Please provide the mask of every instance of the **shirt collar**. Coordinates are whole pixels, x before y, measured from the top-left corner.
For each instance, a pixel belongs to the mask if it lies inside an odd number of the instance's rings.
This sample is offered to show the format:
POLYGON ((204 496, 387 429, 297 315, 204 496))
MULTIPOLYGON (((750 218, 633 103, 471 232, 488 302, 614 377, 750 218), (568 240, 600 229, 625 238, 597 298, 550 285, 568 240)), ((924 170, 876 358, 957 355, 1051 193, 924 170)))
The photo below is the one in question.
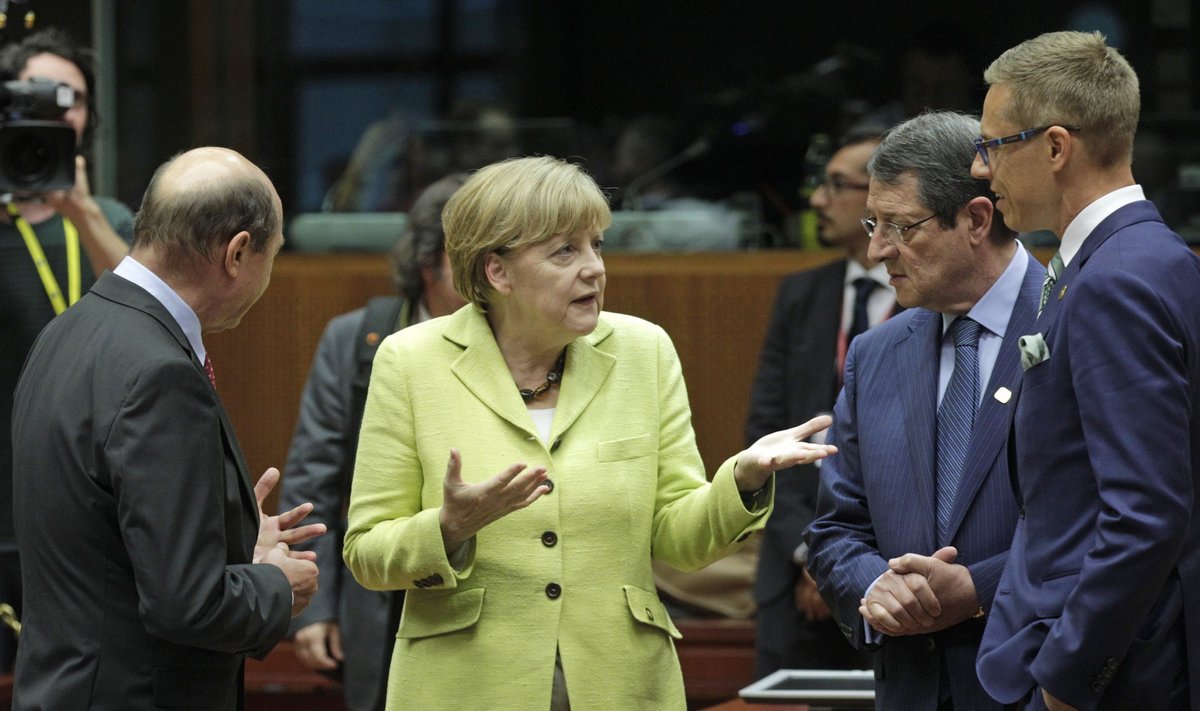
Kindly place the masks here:
MULTIPOLYGON (((989 332, 1000 338, 1004 337, 1013 309, 1023 284, 1028 263, 1028 253, 1019 241, 1014 240, 1016 248, 1009 264, 1001 275, 975 304, 966 315, 979 323, 989 332)), ((944 335, 957 316, 952 314, 942 314, 944 335)))
POLYGON ((844 286, 853 286, 856 281, 862 277, 866 277, 871 279, 888 290, 893 291, 887 271, 886 265, 882 262, 877 263, 869 270, 865 268, 858 262, 850 258, 847 262, 847 267, 844 282, 844 286))
POLYGON ((202 342, 200 321, 189 305, 162 279, 131 256, 126 256, 113 271, 117 275, 133 283, 147 291, 162 304, 180 326, 200 363, 204 363, 207 356, 206 350, 202 342))
POLYGON ((1069 224, 1063 234, 1059 250, 1064 266, 1068 264, 1081 247, 1084 241, 1102 221, 1122 207, 1146 199, 1142 187, 1136 184, 1118 189, 1101 196, 1083 209, 1069 224))

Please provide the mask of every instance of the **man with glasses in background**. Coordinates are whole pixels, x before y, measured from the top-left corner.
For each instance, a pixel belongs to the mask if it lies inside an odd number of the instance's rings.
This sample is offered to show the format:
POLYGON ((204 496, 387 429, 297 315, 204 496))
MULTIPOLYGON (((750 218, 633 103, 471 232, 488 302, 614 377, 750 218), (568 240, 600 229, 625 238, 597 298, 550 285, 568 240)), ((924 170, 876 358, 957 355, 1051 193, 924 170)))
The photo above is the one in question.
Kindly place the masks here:
POLYGON ((884 262, 898 300, 907 310, 855 339, 847 354, 843 389, 836 403, 829 441, 840 448, 822 467, 816 518, 806 534, 809 567, 843 634, 856 647, 874 650, 877 708, 921 711, 1000 709, 982 689, 974 672, 974 661, 1018 514, 1009 479, 1005 443, 1011 420, 1011 398, 1021 376, 1017 339, 1033 327, 1044 268, 1025 250, 995 212, 988 185, 969 174, 979 122, 954 112, 931 112, 902 123, 886 135, 869 164, 870 182, 864 226, 870 237, 869 257, 884 262))
POLYGON ((1200 457, 1200 260, 1166 224, 1132 178, 1132 151, 1140 107, 1138 79, 1129 63, 1097 33, 1057 32, 1036 37, 1005 52, 983 74, 988 86, 973 174, 990 182, 1007 224, 1018 230, 1049 229, 1061 242, 1046 274, 1037 324, 1022 333, 1021 355, 1025 373, 1014 422, 1017 485, 1022 513, 979 655, 978 674, 987 691, 998 700, 1041 709, 1196 709, 1200 701, 1200 457))
MULTIPOLYGON (((809 200, 819 218, 821 242, 844 252, 845 258, 784 278, 779 288, 753 388, 746 428, 747 443, 787 426, 830 411, 841 384, 841 371, 848 342, 858 333, 885 320, 895 310, 895 296, 883 265, 867 257, 869 239, 860 226, 867 195, 867 163, 880 140, 882 129, 865 129, 848 133, 826 165, 823 180, 809 200)), ((805 566, 806 549, 800 536, 815 512, 818 468, 808 464, 787 476, 777 478, 775 509, 764 530, 754 584, 756 611, 756 675, 760 678, 781 668, 861 668, 867 659, 845 643, 805 566)))

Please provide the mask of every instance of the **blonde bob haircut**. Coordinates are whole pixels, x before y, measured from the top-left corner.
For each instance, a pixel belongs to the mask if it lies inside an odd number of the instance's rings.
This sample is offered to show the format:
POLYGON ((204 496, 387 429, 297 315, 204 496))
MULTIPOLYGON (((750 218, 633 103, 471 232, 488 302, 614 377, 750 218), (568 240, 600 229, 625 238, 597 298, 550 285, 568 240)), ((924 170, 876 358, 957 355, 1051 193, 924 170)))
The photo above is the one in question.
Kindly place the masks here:
POLYGON ((1104 168, 1131 161, 1140 108, 1139 82, 1136 73, 1124 57, 1114 48, 1107 46, 1103 34, 1065 31, 1043 34, 1007 50, 990 65, 983 76, 989 86, 1007 86, 1012 92, 1006 118, 1023 130, 1049 125, 1079 126, 1078 138, 1095 162, 1104 168))
POLYGON ((550 156, 507 159, 487 166, 474 173, 446 204, 443 214, 445 249, 451 265, 454 287, 465 299, 485 313, 493 291, 484 271, 487 255, 543 243, 560 235, 574 235, 582 231, 601 232, 611 224, 611 213, 607 199, 593 178, 579 166, 550 156))

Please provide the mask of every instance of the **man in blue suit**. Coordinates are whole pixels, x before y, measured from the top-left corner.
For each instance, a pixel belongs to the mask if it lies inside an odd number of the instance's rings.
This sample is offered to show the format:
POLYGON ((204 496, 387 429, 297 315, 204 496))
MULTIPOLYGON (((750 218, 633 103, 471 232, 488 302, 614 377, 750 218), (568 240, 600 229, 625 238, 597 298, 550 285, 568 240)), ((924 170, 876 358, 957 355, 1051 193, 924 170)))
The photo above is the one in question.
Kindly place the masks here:
POLYGON ((874 649, 877 708, 922 711, 998 709, 979 684, 974 671, 976 653, 1017 518, 1004 447, 1012 416, 1011 396, 1021 376, 1016 339, 1033 327, 1044 268, 1027 253, 995 212, 987 184, 969 175, 978 120, 954 112, 926 113, 897 126, 884 139, 871 161, 866 226, 871 235, 871 256, 885 263, 899 302, 908 309, 855 339, 850 347, 830 438, 840 452, 822 468, 817 517, 807 532, 810 568, 844 635, 856 646, 874 649), (888 564, 905 565, 909 572, 893 571, 888 564))
POLYGON ((1137 77, 1128 62, 1097 33, 1059 32, 1039 36, 1005 52, 986 70, 987 93, 973 174, 990 181, 1008 225, 1021 230, 1049 229, 1062 241, 1047 276, 1043 311, 1021 342, 1024 377, 1014 423, 1017 487, 1022 513, 979 655, 978 674, 989 694, 1002 701, 1049 709, 1200 709, 1200 486, 1200 261, 1166 225, 1131 175, 1132 148, 1140 104, 1137 77))

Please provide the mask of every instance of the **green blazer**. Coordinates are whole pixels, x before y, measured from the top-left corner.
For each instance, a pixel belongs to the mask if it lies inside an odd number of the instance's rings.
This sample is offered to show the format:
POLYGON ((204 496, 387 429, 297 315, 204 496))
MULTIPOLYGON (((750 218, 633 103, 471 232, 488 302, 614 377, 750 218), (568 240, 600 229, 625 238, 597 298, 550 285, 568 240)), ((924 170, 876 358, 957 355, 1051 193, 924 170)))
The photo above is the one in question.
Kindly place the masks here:
POLYGON ((561 653, 572 710, 685 709, 683 682, 672 639, 681 637, 654 589, 651 557, 684 570, 698 569, 726 554, 765 523, 771 506, 748 511, 735 487, 733 458, 722 464, 709 484, 696 446, 682 370, 669 336, 659 327, 633 317, 604 312, 594 332, 570 344, 549 443, 543 443, 514 384, 484 315, 469 305, 450 316, 413 326, 385 339, 376 356, 360 438, 344 550, 345 560, 360 583, 371 589, 408 589, 389 679, 387 709, 549 709, 556 649, 561 653), (444 475, 451 447, 461 450, 464 481, 484 481, 515 462, 546 466, 554 488, 531 505, 487 526, 465 546, 465 556, 453 565, 444 551, 438 522, 444 475))

